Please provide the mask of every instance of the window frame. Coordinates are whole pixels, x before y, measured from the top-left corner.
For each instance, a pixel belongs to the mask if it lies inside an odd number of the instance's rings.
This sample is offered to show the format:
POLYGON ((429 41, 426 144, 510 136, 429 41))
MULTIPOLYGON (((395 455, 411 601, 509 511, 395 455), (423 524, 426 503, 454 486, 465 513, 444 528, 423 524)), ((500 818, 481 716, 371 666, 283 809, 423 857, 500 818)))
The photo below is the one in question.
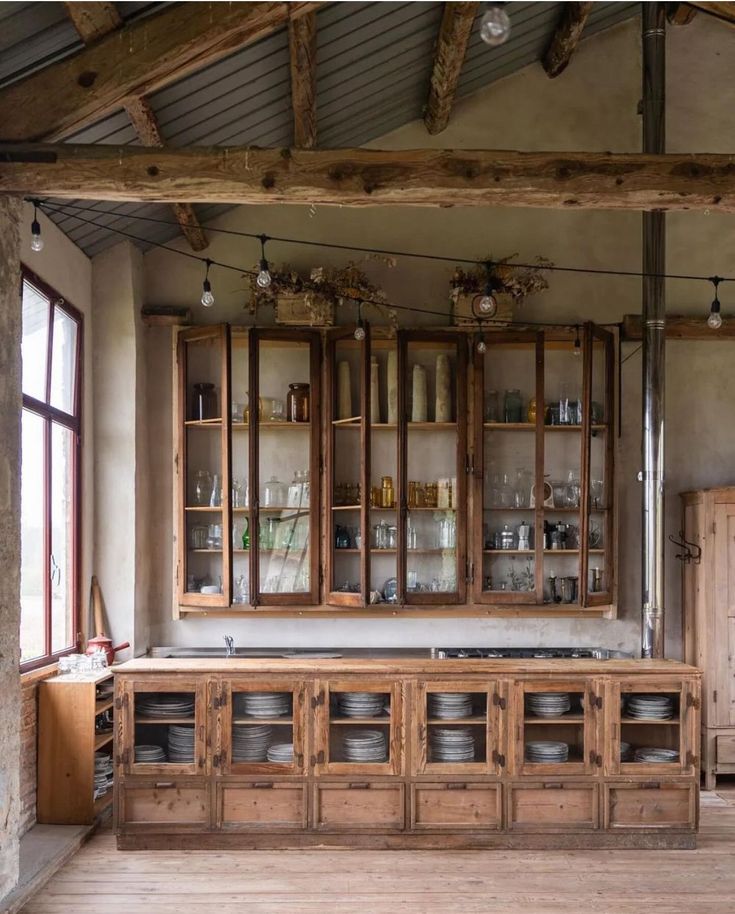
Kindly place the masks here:
POLYGON ((71 431, 74 436, 71 476, 73 489, 72 502, 72 534, 71 538, 72 558, 72 619, 73 643, 61 650, 52 651, 52 607, 50 574, 44 576, 44 653, 21 663, 19 670, 23 673, 55 663, 60 657, 79 651, 81 637, 81 601, 80 597, 82 522, 82 488, 81 484, 82 450, 84 335, 84 315, 59 293, 25 265, 21 264, 19 291, 22 303, 24 283, 29 284, 49 301, 49 321, 46 348, 46 372, 45 401, 22 392, 22 411, 29 411, 44 421, 43 501, 44 505, 43 532, 44 546, 47 568, 51 566, 52 544, 51 518, 52 514, 52 428, 53 422, 71 431), (77 330, 76 362, 74 368, 74 391, 73 414, 51 405, 51 390, 54 314, 58 308, 75 322, 77 330))

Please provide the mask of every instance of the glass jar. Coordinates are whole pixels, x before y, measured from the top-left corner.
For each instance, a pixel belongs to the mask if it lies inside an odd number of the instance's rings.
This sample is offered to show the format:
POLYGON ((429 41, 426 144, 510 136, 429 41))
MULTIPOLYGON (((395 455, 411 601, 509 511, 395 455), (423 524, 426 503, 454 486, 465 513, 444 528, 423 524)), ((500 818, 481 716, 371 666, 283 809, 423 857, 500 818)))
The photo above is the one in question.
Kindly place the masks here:
POLYGON ((198 383, 193 385, 193 390, 191 406, 191 419, 194 421, 201 421, 214 419, 218 418, 217 407, 217 396, 214 383, 198 383))
POLYGON ((496 423, 500 421, 499 399, 497 390, 491 390, 486 393, 485 402, 485 421, 491 423, 496 423))
POLYGON ((522 422, 522 401, 519 389, 506 389, 504 397, 504 423, 518 423, 522 422))
POLYGON ((208 471, 200 469, 195 472, 193 486, 193 504, 196 506, 208 506, 212 491, 212 476, 208 471))
POLYGON ((287 397, 287 419, 291 422, 297 422, 308 423, 310 420, 310 385, 307 383, 293 383, 289 385, 289 391, 287 397))
POLYGON ((263 506, 268 508, 285 506, 285 498, 284 485, 273 475, 263 487, 263 494, 262 498, 263 506))

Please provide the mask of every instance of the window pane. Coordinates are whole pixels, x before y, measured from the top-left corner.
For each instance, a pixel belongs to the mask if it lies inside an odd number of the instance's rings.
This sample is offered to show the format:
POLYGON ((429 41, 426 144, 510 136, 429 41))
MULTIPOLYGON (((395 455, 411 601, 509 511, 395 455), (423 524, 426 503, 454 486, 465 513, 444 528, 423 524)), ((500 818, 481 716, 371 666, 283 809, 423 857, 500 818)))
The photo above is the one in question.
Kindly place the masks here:
POLYGON ((77 324, 75 320, 59 308, 54 308, 53 340, 51 372, 51 405, 70 414, 74 414, 77 341, 77 324))
POLYGON ((51 577, 52 653, 64 649, 75 643, 74 618, 74 457, 75 436, 70 430, 54 423, 52 427, 51 452, 51 577))
POLYGON ((26 410, 22 411, 21 538, 21 628, 20 634, 21 660, 26 661, 43 655, 45 650, 44 578, 47 571, 43 536, 44 514, 44 419, 26 410))
POLYGON ((46 372, 49 312, 49 300, 24 280, 22 298, 22 388, 24 393, 42 401, 46 401, 46 372))

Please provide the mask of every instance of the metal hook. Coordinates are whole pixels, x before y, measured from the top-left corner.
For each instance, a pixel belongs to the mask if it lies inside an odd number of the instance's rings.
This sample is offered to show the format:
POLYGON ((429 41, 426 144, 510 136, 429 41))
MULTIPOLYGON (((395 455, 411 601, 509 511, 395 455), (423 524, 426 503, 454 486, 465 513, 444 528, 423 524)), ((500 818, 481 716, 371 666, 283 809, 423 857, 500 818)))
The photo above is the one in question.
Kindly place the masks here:
POLYGON ((691 563, 698 564, 701 562, 701 555, 702 551, 700 546, 685 539, 683 529, 678 532, 679 541, 671 533, 668 537, 669 541, 684 551, 676 554, 676 558, 687 564, 691 563))

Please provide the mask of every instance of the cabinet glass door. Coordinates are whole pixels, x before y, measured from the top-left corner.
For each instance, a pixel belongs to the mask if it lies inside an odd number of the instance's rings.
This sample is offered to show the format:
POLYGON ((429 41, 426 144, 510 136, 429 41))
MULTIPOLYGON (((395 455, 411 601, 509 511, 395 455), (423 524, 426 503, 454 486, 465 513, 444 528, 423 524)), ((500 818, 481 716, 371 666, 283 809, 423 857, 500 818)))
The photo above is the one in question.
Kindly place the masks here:
POLYGON ((230 409, 230 343, 228 325, 192 329, 179 333, 177 354, 179 387, 178 398, 178 474, 179 519, 178 570, 179 602, 183 605, 202 607, 228 607, 231 599, 231 586, 230 409))
POLYGON ((315 762, 320 773, 337 774, 401 774, 404 767, 401 740, 402 724, 402 692, 400 683, 368 680, 345 680, 319 683, 314 703, 319 710, 315 762))
POLYGON ((319 336, 311 332, 255 330, 251 334, 250 358, 251 392, 251 490, 257 494, 250 543, 256 554, 251 570, 255 584, 251 589, 251 602, 259 604, 307 604, 319 602, 319 441, 320 437, 319 336))
POLYGON ((367 549, 362 547, 368 540, 367 500, 369 496, 369 395, 369 327, 365 327, 365 339, 357 341, 351 329, 332 331, 329 336, 327 355, 327 471, 327 553, 326 560, 327 602, 337 606, 360 607, 367 603, 367 549))
POLYGON ((516 689, 514 712, 516 723, 514 769, 515 774, 535 776, 593 773, 600 769, 603 761, 597 752, 598 698, 592 682, 585 680, 573 680, 562 682, 534 681, 519 683, 516 689))
POLYGON ((493 333, 484 353, 474 348, 476 433, 475 438, 475 501, 482 509, 475 524, 475 598, 482 602, 527 604, 541 602, 542 536, 543 500, 538 500, 535 485, 540 465, 539 430, 543 433, 543 410, 537 412, 537 402, 543 403, 542 377, 538 369, 543 363, 543 339, 541 334, 517 334, 493 333))
POLYGON ((125 702, 129 719, 126 731, 133 734, 132 746, 126 746, 129 772, 140 775, 162 773, 171 775, 202 774, 206 769, 206 700, 201 683, 184 679, 163 685, 157 678, 126 683, 125 702))
POLYGON ((304 768, 304 684, 284 681, 258 682, 234 680, 223 684, 219 700, 222 722, 220 731, 230 737, 220 744, 218 766, 224 774, 299 774, 304 768))
POLYGON ((247 331, 233 328, 231 334, 232 357, 231 376, 231 456, 232 468, 231 491, 232 535, 232 606, 246 608, 250 602, 251 582, 250 555, 250 537, 253 524, 254 508, 250 490, 250 431, 251 409, 249 394, 249 340, 247 331))
POLYGON ((500 732, 498 713, 502 702, 495 683, 430 681, 417 683, 417 716, 414 722, 414 773, 419 774, 478 774, 497 773, 505 761, 501 753, 500 732))
POLYGON ((400 334, 402 382, 399 386, 399 412, 401 416, 401 451, 403 455, 399 496, 401 511, 400 527, 403 546, 399 554, 399 600, 408 604, 438 604, 462 602, 466 596, 466 515, 465 504, 466 482, 466 340, 454 334, 407 331, 400 334))
POLYGON ((587 538, 582 544, 581 585, 582 604, 587 606, 608 605, 615 601, 615 533, 614 452, 615 448, 614 339, 612 333, 588 323, 585 327, 585 417, 583 467, 583 529, 587 530, 587 538))

